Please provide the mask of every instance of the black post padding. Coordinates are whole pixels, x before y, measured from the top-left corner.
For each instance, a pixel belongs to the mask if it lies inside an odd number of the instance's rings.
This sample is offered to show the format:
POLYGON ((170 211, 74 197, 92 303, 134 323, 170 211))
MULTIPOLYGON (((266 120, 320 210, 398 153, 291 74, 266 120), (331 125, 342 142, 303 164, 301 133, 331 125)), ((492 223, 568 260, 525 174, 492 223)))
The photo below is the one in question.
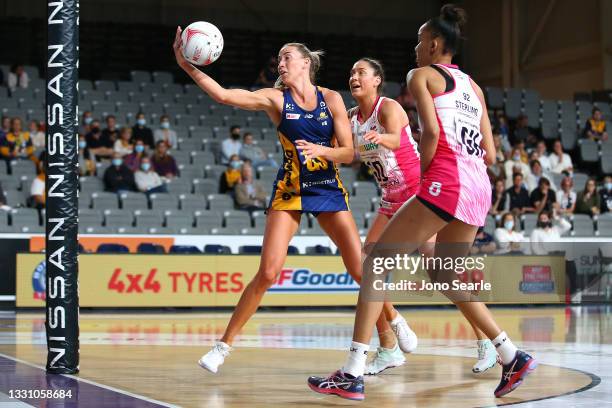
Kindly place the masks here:
POLYGON ((77 373, 79 369, 79 341, 78 258, 78 156, 77 145, 78 103, 79 5, 78 0, 47 0, 47 59, 46 76, 47 80, 46 95, 46 204, 46 329, 48 353, 46 368, 48 373, 77 373))

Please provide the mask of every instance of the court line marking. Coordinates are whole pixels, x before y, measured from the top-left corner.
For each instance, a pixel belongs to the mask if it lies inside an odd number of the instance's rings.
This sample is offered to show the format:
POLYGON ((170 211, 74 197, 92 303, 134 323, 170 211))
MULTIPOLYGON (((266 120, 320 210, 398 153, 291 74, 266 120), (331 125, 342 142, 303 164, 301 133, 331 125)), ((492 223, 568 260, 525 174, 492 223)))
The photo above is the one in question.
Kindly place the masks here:
MULTIPOLYGON (((84 383, 85 383, 115 392, 125 395, 148 402, 160 405, 169 408, 180 408, 180 406, 167 403, 150 398, 137 394, 136 394, 110 386, 99 383, 94 381, 69 374, 58 374, 84 383)), ((37 365, 15 357, 0 353, 0 357, 6 358, 13 361, 35 368, 46 371, 45 367, 37 365)))

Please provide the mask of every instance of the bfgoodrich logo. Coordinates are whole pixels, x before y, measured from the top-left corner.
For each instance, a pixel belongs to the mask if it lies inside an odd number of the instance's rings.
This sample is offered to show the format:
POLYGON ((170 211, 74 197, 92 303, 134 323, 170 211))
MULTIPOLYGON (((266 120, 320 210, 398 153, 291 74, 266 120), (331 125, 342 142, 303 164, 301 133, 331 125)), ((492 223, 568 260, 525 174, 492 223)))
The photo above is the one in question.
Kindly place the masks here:
POLYGON ((318 273, 306 268, 288 268, 282 270, 276 282, 269 290, 271 292, 332 292, 359 291, 359 286, 352 278, 348 272, 340 273, 318 273))

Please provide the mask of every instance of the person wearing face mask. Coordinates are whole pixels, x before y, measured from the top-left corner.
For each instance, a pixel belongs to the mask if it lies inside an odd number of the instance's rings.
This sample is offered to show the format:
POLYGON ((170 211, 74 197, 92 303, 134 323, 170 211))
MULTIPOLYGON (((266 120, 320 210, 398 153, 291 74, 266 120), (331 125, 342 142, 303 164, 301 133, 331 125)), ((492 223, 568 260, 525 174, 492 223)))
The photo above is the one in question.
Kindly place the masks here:
POLYGON ((125 156, 124 157, 124 164, 133 172, 137 171, 140 167, 143 158, 146 157, 145 148, 143 142, 139 139, 134 146, 133 152, 125 156))
POLYGON ((494 238, 498 249, 496 253, 503 254, 513 252, 517 252, 521 250, 521 243, 525 241, 525 239, 522 233, 515 230, 516 222, 515 216, 511 213, 507 212, 502 217, 499 224, 494 233, 494 238))
POLYGON ((91 176, 95 175, 96 169, 96 162, 95 155, 92 154, 87 146, 87 143, 84 135, 79 135, 78 145, 79 173, 82 176, 91 176))
POLYGON ((98 160, 102 158, 108 158, 112 157, 113 151, 112 147, 113 146, 109 147, 104 144, 102 140, 102 133, 99 120, 94 119, 91 123, 90 130, 86 135, 86 142, 90 152, 95 155, 98 160))
POLYGON ((138 190, 147 194, 154 193, 167 193, 168 191, 166 186, 160 177, 152 168, 149 157, 144 156, 140 165, 140 169, 135 172, 135 182, 138 190))
POLYGON ((239 155, 242 145, 240 141, 241 134, 241 130, 240 126, 234 125, 230 127, 230 133, 229 137, 224 140, 221 145, 221 164, 227 164, 230 160, 231 156, 235 155, 239 155))
POLYGON ((237 154, 231 156, 226 169, 220 176, 219 191, 220 194, 228 193, 233 194, 234 188, 241 180, 241 170, 243 163, 237 154))
POLYGON ((147 146, 152 149, 156 148, 152 130, 146 126, 147 121, 144 113, 141 112, 137 114, 136 121, 136 125, 132 129, 133 138, 132 143, 134 144, 137 140, 142 140, 145 146, 147 146))
POLYGON ((86 111, 82 113, 81 123, 78 130, 79 135, 86 135, 89 133, 91 129, 91 125, 94 119, 91 111, 86 111))
POLYGON ((112 165, 107 168, 104 174, 104 178, 105 190, 111 192, 120 193, 130 191, 135 191, 135 187, 134 174, 128 167, 123 164, 123 160, 120 154, 114 153, 112 161, 112 165))
POLYGON ((155 151, 151 161, 154 170, 163 178, 169 180, 174 178, 178 176, 179 171, 175 159, 171 155, 167 154, 168 147, 164 141, 157 142, 155 151))
MULTIPOLYGON (((524 176, 522 177, 527 177, 531 174, 531 170, 527 164, 522 160, 522 155, 520 149, 514 146, 510 157, 504 164, 505 175, 510 175, 519 172, 524 176)), ((510 187, 512 184, 512 178, 507 177, 506 182, 506 188, 510 187)))
POLYGON ((162 115, 160 118, 160 128, 156 129, 154 133, 154 142, 156 143, 161 140, 165 141, 170 149, 176 148, 177 144, 177 135, 175 131, 171 129, 171 125, 169 117, 166 115, 162 115))
POLYGON ((601 207, 601 214, 606 213, 612 211, 612 177, 607 175, 604 179, 603 187, 599 191, 601 207))
POLYGON ((565 218, 553 216, 554 212, 548 211, 541 211, 538 216, 537 226, 532 232, 530 237, 531 245, 531 250, 534 255, 546 255, 550 252, 556 249, 554 243, 560 242, 561 235, 563 235, 571 229, 571 225, 565 218))

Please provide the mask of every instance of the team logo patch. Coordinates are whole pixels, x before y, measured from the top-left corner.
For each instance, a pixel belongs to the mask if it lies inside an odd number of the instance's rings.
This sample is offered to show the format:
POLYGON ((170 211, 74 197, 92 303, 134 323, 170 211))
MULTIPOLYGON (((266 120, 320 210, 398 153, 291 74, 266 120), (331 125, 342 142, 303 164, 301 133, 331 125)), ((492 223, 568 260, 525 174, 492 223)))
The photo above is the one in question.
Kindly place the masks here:
POLYGON ((300 114, 294 113, 286 113, 286 119, 291 120, 298 120, 300 118, 300 114))

